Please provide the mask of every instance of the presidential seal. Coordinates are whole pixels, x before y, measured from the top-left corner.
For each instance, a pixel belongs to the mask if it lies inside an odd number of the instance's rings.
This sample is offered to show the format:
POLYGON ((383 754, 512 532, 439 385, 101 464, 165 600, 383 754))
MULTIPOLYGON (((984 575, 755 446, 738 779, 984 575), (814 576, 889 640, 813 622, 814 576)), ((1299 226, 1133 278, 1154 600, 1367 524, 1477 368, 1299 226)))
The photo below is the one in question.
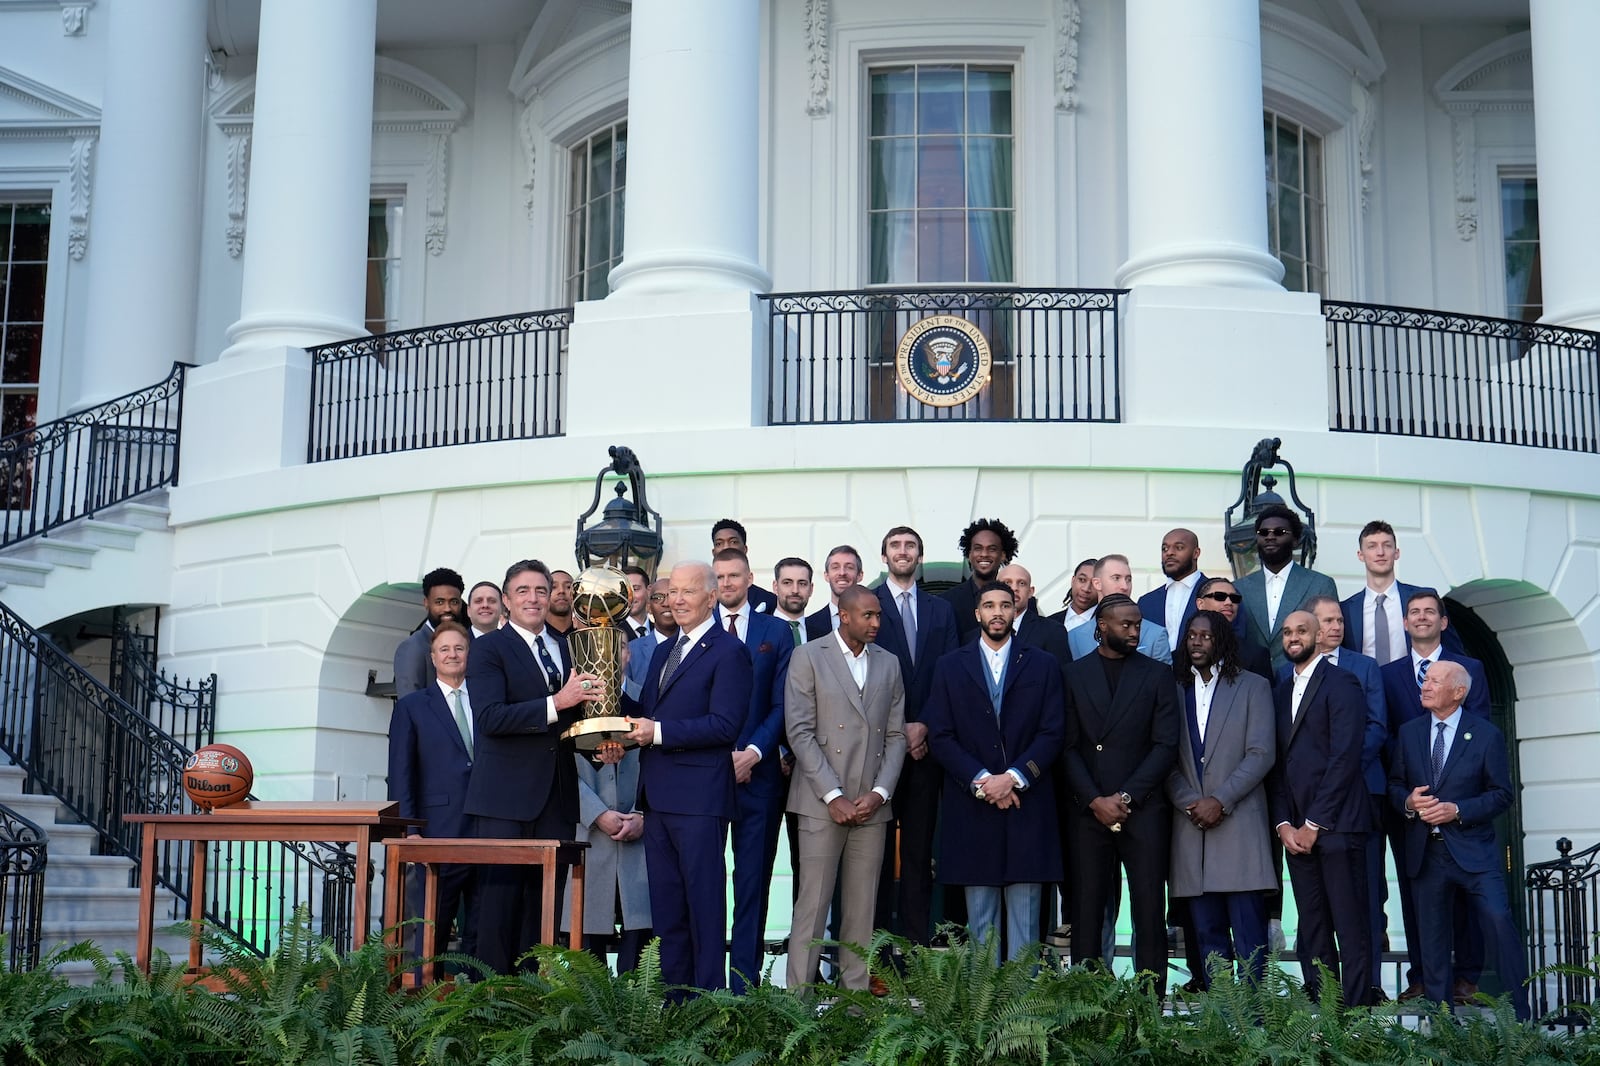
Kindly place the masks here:
POLYGON ((971 400, 988 382, 992 364, 990 348, 981 331, 966 319, 953 315, 933 315, 917 321, 901 337, 897 348, 896 363, 898 380, 907 393, 924 404, 939 407, 952 407, 971 400))

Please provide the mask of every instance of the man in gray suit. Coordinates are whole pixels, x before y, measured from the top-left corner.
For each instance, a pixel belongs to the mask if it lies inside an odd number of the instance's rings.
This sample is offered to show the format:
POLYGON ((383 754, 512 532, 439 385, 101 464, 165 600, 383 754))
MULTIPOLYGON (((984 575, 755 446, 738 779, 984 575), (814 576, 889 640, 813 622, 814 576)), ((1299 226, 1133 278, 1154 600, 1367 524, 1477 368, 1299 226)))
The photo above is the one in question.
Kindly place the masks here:
POLYGON ((1255 519, 1256 551, 1262 567, 1235 582, 1243 600, 1250 628, 1249 639, 1268 650, 1274 674, 1282 670, 1287 661, 1280 636, 1282 622, 1293 612, 1305 609, 1305 605, 1315 596, 1337 597, 1337 588, 1332 578, 1296 563, 1293 558, 1304 536, 1304 525, 1299 515, 1285 505, 1273 504, 1262 509, 1255 519))
MULTIPOLYGON (((800 817, 798 895, 794 907, 787 966, 787 986, 799 987, 816 974, 820 948, 814 943, 823 933, 837 873, 842 885, 838 935, 842 942, 866 946, 871 937, 891 794, 905 759, 904 713, 905 695, 897 656, 874 645, 883 610, 878 596, 858 583, 839 594, 839 627, 832 635, 795 647, 789 664, 785 695, 786 727, 795 760, 786 808, 800 817)), ((843 987, 864 990, 869 986, 866 959, 845 950, 840 965, 843 987)))
MULTIPOLYGON (((598 764, 583 753, 576 754, 580 819, 575 838, 590 845, 585 857, 584 920, 584 948, 604 961, 608 950, 617 952, 616 972, 620 974, 636 968, 644 947, 651 937, 651 915, 644 848, 642 842, 644 814, 637 809, 639 752, 635 749, 627 751, 616 764, 598 764)), ((570 931, 570 893, 563 903, 562 931, 570 931)))
POLYGON ((396 693, 397 699, 427 687, 436 679, 431 659, 431 638, 437 623, 448 619, 467 626, 462 597, 465 584, 459 573, 449 568, 436 568, 423 577, 423 602, 428 615, 425 621, 397 646, 393 659, 396 693))
MULTIPOLYGON (((1182 629, 1174 670, 1186 715, 1176 763, 1167 780, 1167 793, 1173 805, 1170 886, 1173 897, 1186 898, 1203 960, 1216 956, 1240 963, 1241 971, 1259 980, 1264 974, 1267 937, 1266 893, 1277 883, 1270 847, 1269 817, 1264 781, 1275 760, 1275 710, 1267 680, 1240 667, 1234 631, 1217 612, 1204 611, 1192 616, 1182 629)), ((1202 987, 1209 987, 1210 973, 1195 974, 1202 987)))

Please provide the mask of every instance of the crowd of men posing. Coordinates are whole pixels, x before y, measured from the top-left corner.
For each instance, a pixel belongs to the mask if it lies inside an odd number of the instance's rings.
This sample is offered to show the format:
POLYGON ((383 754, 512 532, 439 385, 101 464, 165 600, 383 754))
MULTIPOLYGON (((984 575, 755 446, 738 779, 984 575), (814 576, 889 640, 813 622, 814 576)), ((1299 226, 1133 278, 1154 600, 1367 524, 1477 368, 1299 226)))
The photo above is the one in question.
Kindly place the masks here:
MULTIPOLYGON (((1197 536, 1175 528, 1161 542, 1162 586, 1134 601, 1129 559, 1116 554, 1078 564, 1063 611, 1043 617, 1014 532, 995 519, 973 521, 958 542, 972 576, 937 597, 917 585, 924 541, 911 527, 889 529, 879 545, 885 580, 867 589, 861 553, 843 544, 823 562, 829 602, 810 614, 814 568, 799 557, 779 560, 771 593, 753 586, 744 526, 726 519, 714 527, 711 562, 681 562, 659 581, 634 568, 624 691, 631 750, 591 759, 558 739, 605 690, 604 679, 574 669, 565 636, 573 624, 571 575, 528 559, 467 591, 454 571, 436 569, 423 580, 429 619, 395 653, 398 699, 390 731, 389 794, 433 836, 586 839, 585 947, 631 969, 648 937, 660 936, 663 977, 674 986, 743 989, 759 981, 770 884, 785 814, 795 882, 786 978, 792 987, 817 980, 820 937, 866 945, 877 926, 929 943, 937 884, 974 937, 991 937, 1015 958, 1048 931, 1057 890, 1075 962, 1109 966, 1124 878, 1131 910, 1134 962, 1164 992, 1170 922, 1183 928, 1194 989, 1206 987, 1209 956, 1259 976, 1279 914, 1285 864, 1298 908, 1297 953, 1314 996, 1320 962, 1339 982, 1344 1004, 1375 1003, 1386 927, 1385 838, 1394 851, 1410 967, 1404 995, 1448 1003, 1474 993, 1489 942, 1519 1017, 1528 1017, 1524 953, 1501 874, 1493 820, 1512 804, 1507 742, 1490 720, 1483 666, 1461 652, 1436 591, 1397 582, 1394 529, 1374 520, 1358 536, 1367 587, 1340 603, 1332 579, 1294 561, 1304 529, 1298 514, 1275 504, 1255 518, 1259 569, 1236 581, 1203 575, 1197 536), (734 921, 726 930, 730 828, 734 921)), ((503 973, 540 937, 541 870, 502 866, 446 870, 434 919, 448 924, 461 910, 462 949, 503 973)), ((867 961, 842 951, 839 982, 868 988, 867 961)))

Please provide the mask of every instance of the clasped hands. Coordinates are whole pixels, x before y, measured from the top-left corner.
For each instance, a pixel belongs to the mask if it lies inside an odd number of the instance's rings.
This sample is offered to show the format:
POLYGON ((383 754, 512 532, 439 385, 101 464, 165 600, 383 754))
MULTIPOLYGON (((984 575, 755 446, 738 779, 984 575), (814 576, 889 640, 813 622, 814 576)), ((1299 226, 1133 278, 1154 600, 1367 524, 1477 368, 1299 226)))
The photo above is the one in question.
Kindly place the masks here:
POLYGON ((1008 771, 996 774, 992 774, 979 782, 976 787, 978 797, 1002 810, 1021 807, 1021 795, 1017 792, 1015 780, 1008 771))
POLYGON ((594 827, 604 833, 612 840, 623 843, 637 841, 643 834, 643 814, 636 812, 605 811, 595 820, 594 827))
POLYGON ((883 804, 882 796, 877 792, 870 790, 852 802, 842 795, 832 800, 828 806, 830 816, 836 825, 843 826, 864 825, 883 804))
POLYGON ((1456 821, 1459 817, 1459 808, 1455 803, 1438 799, 1430 794, 1430 787, 1423 785, 1413 789, 1407 801, 1408 806, 1426 825, 1435 826, 1456 821))
POLYGON ((1198 801, 1185 810, 1193 825, 1203 831, 1213 828, 1221 822, 1225 815, 1223 805, 1214 797, 1208 796, 1198 801))
POLYGON ((1090 802, 1090 810, 1101 824, 1115 832, 1119 832, 1131 813, 1131 809, 1123 800, 1120 795, 1098 796, 1090 802))
POLYGON ((1314 848, 1320 832, 1317 826, 1307 823, 1297 828, 1286 822, 1278 827, 1277 832, 1285 848, 1292 854, 1301 855, 1309 854, 1314 848))

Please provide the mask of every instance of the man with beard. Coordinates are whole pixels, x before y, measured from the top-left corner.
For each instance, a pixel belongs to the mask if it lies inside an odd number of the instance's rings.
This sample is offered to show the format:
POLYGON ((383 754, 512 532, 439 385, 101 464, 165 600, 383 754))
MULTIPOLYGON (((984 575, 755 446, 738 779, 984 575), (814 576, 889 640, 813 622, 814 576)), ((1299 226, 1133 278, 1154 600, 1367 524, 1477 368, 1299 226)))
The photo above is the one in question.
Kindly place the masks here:
POLYGON ((969 930, 974 940, 998 939, 1004 898, 1006 959, 1016 959, 1037 939, 1044 883, 1058 881, 1062 875, 1061 855, 1051 845, 1057 835, 1051 766, 1061 752, 1064 729, 1060 665, 1052 656, 1015 638, 1012 628, 1015 612, 1013 590, 997 581, 981 587, 976 612, 979 639, 938 660, 925 713, 931 752, 943 769, 941 883, 964 886, 969 930))
POLYGON ((1242 606, 1242 598, 1235 584, 1227 578, 1214 577, 1206 579, 1199 585, 1196 595, 1197 609, 1201 611, 1215 611, 1227 619, 1235 635, 1239 662, 1244 669, 1261 677, 1271 685, 1277 683, 1272 671, 1271 660, 1265 649, 1255 643, 1249 636, 1251 628, 1248 624, 1242 606))
POLYGON ((1283 666, 1285 658, 1279 634, 1284 620, 1291 613, 1302 609, 1313 596, 1324 595, 1337 598, 1336 585, 1331 577, 1306 568, 1293 560, 1304 535, 1304 525, 1299 515, 1285 505, 1273 504, 1262 509, 1255 519, 1256 546, 1261 567, 1240 579, 1237 584, 1245 606, 1250 639, 1268 650, 1274 672, 1283 666))
POLYGON ((1170 647, 1179 652, 1178 659, 1183 659, 1178 638, 1183 626, 1197 611, 1195 596, 1198 586, 1207 579, 1197 566, 1201 552, 1197 535, 1184 527, 1168 531, 1161 544, 1161 566, 1168 583, 1139 597, 1138 602, 1142 615, 1163 625, 1167 633, 1170 647))
POLYGON ((813 571, 809 563, 799 557, 786 557, 777 563, 774 569, 773 592, 776 598, 776 607, 772 614, 790 628, 793 642, 797 647, 809 639, 805 622, 805 611, 813 592, 813 571))
POLYGON ((978 629, 975 612, 979 589, 996 580, 999 569, 1019 554, 1019 544, 1015 533, 1000 520, 981 518, 968 525, 959 540, 958 546, 971 572, 971 577, 943 593, 943 599, 950 605, 956 624, 958 643, 966 643, 978 629))
POLYGON ((1060 622, 1068 633, 1093 622, 1094 610, 1100 596, 1093 583, 1093 573, 1099 559, 1091 558, 1082 561, 1075 567, 1071 579, 1069 592, 1063 602, 1063 610, 1049 616, 1052 620, 1060 622))
POLYGON ((1318 623, 1312 612, 1292 611, 1282 625, 1284 654, 1294 671, 1275 691, 1278 760, 1269 779, 1269 805, 1276 834, 1283 844, 1299 916, 1297 949, 1308 994, 1318 999, 1320 976, 1314 964, 1319 962, 1340 981, 1345 1006, 1370 1005, 1372 948, 1366 867, 1366 837, 1374 826, 1360 767, 1367 708, 1354 675, 1331 664, 1317 649, 1318 623))
POLYGON ((564 636, 571 632, 574 622, 572 611, 573 603, 574 580, 572 575, 564 570, 553 570, 551 574, 551 586, 546 623, 550 628, 564 636))
MULTIPOLYGON (((1131 597, 1132 573, 1127 557, 1120 554, 1109 554, 1098 560, 1095 566, 1092 583, 1102 604, 1105 596, 1116 595, 1131 597)), ((1170 666, 1171 650, 1164 627, 1147 619, 1143 619, 1139 631, 1137 651, 1170 666)), ((1069 642, 1074 659, 1084 658, 1094 651, 1100 631, 1099 627, 1083 626, 1069 632, 1069 642)))
POLYGON ((839 620, 839 595, 847 588, 860 582, 863 571, 862 559, 858 551, 849 545, 840 545, 831 550, 825 559, 824 578, 830 589, 830 602, 806 617, 806 640, 820 639, 838 628, 839 620))
POLYGON ((1164 894, 1171 828, 1164 785, 1175 761, 1181 721, 1170 667, 1138 652, 1142 618, 1136 604, 1123 593, 1106 595, 1097 607, 1097 653, 1076 660, 1066 669, 1066 733, 1062 762, 1073 796, 1071 834, 1074 879, 1073 958, 1080 963, 1103 958, 1102 930, 1119 865, 1126 871, 1133 920, 1136 968, 1154 975, 1158 999, 1163 993, 1168 965, 1164 894))
MULTIPOLYGON (((749 553, 747 531, 742 524, 732 518, 725 518, 715 524, 712 531, 713 554, 731 548, 745 553, 748 559, 749 553)), ((776 605, 775 595, 757 586, 752 586, 749 591, 749 601, 753 610, 757 613, 771 613, 776 605)))
POLYGON ((464 623, 462 596, 464 581, 456 571, 448 568, 436 568, 423 577, 423 601, 427 615, 423 623, 396 647, 393 661, 397 699, 424 688, 435 680, 436 675, 431 656, 431 638, 437 623, 447 619, 464 623))

